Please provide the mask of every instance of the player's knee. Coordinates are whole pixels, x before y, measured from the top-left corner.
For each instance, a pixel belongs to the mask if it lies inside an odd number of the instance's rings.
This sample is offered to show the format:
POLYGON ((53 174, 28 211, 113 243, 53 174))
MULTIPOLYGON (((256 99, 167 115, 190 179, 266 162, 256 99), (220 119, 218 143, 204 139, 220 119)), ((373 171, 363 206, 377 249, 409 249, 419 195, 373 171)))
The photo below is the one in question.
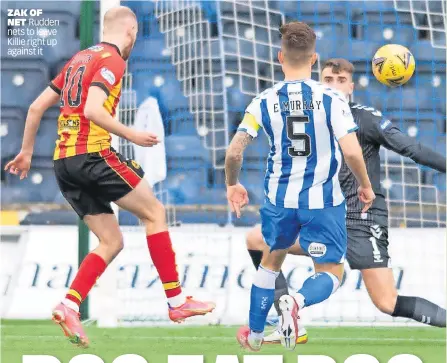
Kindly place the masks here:
POLYGON ((250 250, 262 250, 262 243, 263 245, 262 235, 258 228, 255 227, 248 232, 246 236, 246 241, 247 249, 250 250))
POLYGON ((379 309, 382 313, 390 315, 394 312, 396 304, 397 294, 396 296, 392 295, 385 295, 378 298, 373 301, 375 306, 379 309))
POLYGON ((142 216, 141 215, 141 219, 144 224, 161 223, 165 223, 166 215, 166 211, 164 206, 160 201, 156 200, 147 208, 146 208, 142 216))
POLYGON ((117 234, 113 234, 111 233, 106 235, 105 235, 100 238, 100 243, 109 250, 115 255, 116 255, 120 252, 121 252, 124 247, 124 243, 122 234, 121 233, 117 234))

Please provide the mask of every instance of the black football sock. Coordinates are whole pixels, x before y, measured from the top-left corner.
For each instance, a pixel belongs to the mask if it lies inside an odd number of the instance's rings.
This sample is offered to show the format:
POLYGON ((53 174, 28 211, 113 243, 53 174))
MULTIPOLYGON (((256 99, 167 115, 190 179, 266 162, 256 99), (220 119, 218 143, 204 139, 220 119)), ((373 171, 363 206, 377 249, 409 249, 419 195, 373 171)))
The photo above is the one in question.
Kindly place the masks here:
MULTIPOLYGON (((282 314, 279 308, 279 300, 282 295, 288 294, 288 285, 284 275, 281 271, 275 282, 275 296, 274 305, 278 315, 282 314)), ((254 250, 248 250, 254 266, 257 270, 262 260, 263 253, 262 251, 254 250)))
POLYGON ((423 298, 417 297, 398 296, 395 309, 392 315, 394 317, 406 317, 432 326, 441 327, 446 327, 446 310, 435 304, 423 298))
POLYGON ((287 281, 282 271, 280 271, 280 273, 275 282, 275 289, 274 306, 279 316, 280 314, 281 316, 281 311, 279 308, 279 300, 281 296, 289 294, 287 281))
POLYGON ((251 250, 249 249, 248 251, 252 260, 253 264, 257 270, 261 262, 263 254, 263 252, 258 250, 251 250))

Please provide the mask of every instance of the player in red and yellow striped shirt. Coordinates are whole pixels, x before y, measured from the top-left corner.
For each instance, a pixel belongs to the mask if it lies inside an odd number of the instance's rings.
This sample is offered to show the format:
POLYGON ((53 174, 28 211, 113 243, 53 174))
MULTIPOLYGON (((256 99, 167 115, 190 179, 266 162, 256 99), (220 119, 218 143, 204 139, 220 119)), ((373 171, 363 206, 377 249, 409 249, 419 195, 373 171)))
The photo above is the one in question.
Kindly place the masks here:
POLYGON ((214 309, 215 303, 202 302, 183 296, 176 265, 176 260, 166 223, 164 206, 156 199, 149 185, 143 178, 144 172, 134 160, 126 160, 111 148, 111 133, 142 146, 151 147, 159 142, 156 136, 147 132, 138 132, 122 124, 114 118, 121 92, 121 86, 127 60, 135 42, 138 23, 135 15, 128 7, 117 7, 109 10, 104 17, 104 42, 79 52, 68 62, 60 73, 30 107, 27 118, 21 152, 4 168, 24 179, 30 168, 36 134, 43 114, 51 106, 60 101, 60 115, 58 119, 58 138, 54 154, 54 169, 61 192, 76 212, 99 239, 99 246, 85 258, 65 298, 53 311, 53 320, 57 322, 72 342, 81 346, 88 346, 88 341, 79 319, 79 306, 108 265, 123 248, 123 239, 118 222, 109 204, 114 201, 118 206, 135 214, 145 225, 149 252, 162 282, 168 301, 170 319, 178 323, 193 315, 204 315, 214 309))

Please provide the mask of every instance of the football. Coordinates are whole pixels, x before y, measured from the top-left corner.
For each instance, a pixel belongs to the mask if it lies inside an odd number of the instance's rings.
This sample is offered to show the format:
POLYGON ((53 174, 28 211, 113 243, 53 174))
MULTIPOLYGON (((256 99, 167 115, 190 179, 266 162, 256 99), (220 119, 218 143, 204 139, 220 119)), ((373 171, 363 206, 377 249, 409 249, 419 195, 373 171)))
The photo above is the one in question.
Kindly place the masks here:
POLYGON ((415 68, 415 61, 413 56, 409 49, 401 45, 393 44, 388 44, 378 49, 373 58, 372 63, 372 67, 373 73, 377 80, 383 84, 392 87, 400 86, 406 83, 413 75, 415 68))

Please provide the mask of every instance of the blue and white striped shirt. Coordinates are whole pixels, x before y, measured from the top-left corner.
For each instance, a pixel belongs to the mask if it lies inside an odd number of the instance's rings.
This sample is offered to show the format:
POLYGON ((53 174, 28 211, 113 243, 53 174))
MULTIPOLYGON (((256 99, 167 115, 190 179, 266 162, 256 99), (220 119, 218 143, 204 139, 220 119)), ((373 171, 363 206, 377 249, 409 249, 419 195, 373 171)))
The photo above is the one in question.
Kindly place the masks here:
POLYGON ((271 147, 267 162, 267 167, 264 186, 266 195, 272 204, 281 207, 303 209, 320 209, 340 205, 344 200, 338 178, 342 157, 337 140, 357 129, 348 104, 344 98, 335 91, 311 79, 281 82, 266 90, 256 97, 246 109, 246 113, 239 129, 245 131, 253 137, 257 136, 259 128, 263 127, 271 147))

